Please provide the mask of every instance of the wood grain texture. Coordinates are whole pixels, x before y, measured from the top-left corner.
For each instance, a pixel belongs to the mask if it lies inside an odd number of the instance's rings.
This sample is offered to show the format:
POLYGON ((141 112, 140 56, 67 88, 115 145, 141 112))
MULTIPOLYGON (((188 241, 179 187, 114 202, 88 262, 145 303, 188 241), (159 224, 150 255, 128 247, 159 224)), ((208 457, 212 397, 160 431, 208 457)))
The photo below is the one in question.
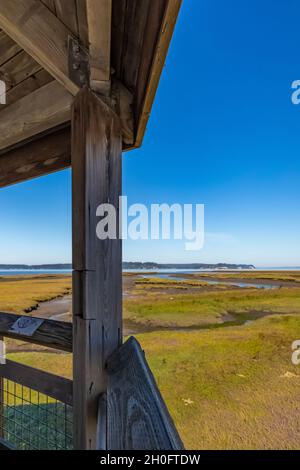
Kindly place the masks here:
POLYGON ((127 147, 132 148, 139 147, 142 142, 165 61, 182 0, 114 0, 112 16, 112 67, 115 72, 115 76, 133 95, 133 112, 135 126, 134 130, 135 140, 134 145, 127 147))
POLYGON ((53 81, 21 99, 1 111, 0 116, 0 149, 4 149, 9 147, 28 138, 64 123, 70 121, 71 109, 73 98, 59 83, 53 81))
POLYGON ((52 398, 71 406, 73 405, 73 384, 71 380, 51 374, 47 372, 30 367, 7 359, 6 364, 0 366, 0 375, 1 377, 39 392, 52 398))
POLYGON ((0 66, 2 65, 13 57, 18 53, 22 50, 21 49, 20 46, 13 41, 4 31, 0 31, 0 66))
POLYGON ((77 15, 78 21, 78 34, 80 39, 84 46, 88 48, 89 44, 88 31, 87 17, 86 0, 76 0, 77 15))
POLYGON ((22 81, 17 85, 7 90, 6 99, 6 105, 1 105, 0 112, 8 106, 12 104, 41 87, 53 81, 53 77, 47 72, 43 69, 42 69, 22 81))
POLYGON ((151 0, 114 0, 112 14, 112 66, 115 70, 116 76, 131 92, 135 92, 138 71, 140 62, 145 32, 145 28, 151 0))
POLYGON ((155 381, 139 343, 134 338, 130 338, 122 347, 110 357, 107 364, 108 376, 108 390, 107 394, 108 408, 108 431, 107 438, 108 450, 183 450, 183 445, 170 415, 158 389, 155 381))
MULTIPOLYGON (((34 334, 30 337, 9 331, 20 316, 15 314, 0 312, 0 336, 11 338, 51 348, 68 352, 72 352, 72 325, 68 323, 51 320, 44 320, 42 324, 34 334)), ((26 315, 22 315, 24 318, 26 315)))
POLYGON ((78 92, 78 88, 69 77, 68 64, 68 37, 71 33, 65 25, 42 3, 38 0, 2 0, 0 7, 0 27, 20 46, 74 95, 78 92))
POLYGON ((56 14, 55 4, 55 0, 39 0, 48 8, 49 8, 52 13, 56 14))
POLYGON ((111 49, 111 33, 112 11, 112 0, 102 0, 100 3, 99 0, 86 0, 89 42, 90 64, 90 78, 91 88, 95 91, 108 94, 110 89, 110 71, 111 49))
POLYGON ((78 26, 77 15, 76 0, 54 0, 55 6, 56 15, 65 25, 70 31, 74 36, 78 37, 78 26))
POLYGON ((11 149, 10 151, 0 155, 0 187, 3 187, 26 181, 30 179, 46 175, 50 173, 64 169, 71 165, 71 137, 70 126, 42 136, 21 146, 11 149))
POLYGON ((14 87, 27 78, 41 70, 41 66, 30 56, 24 51, 22 51, 16 55, 0 67, 0 79, 5 81, 7 90, 14 87))
POLYGON ((72 117, 72 157, 73 191, 73 282, 74 368, 74 423, 77 449, 97 449, 97 425, 98 403, 100 395, 106 391, 106 381, 105 362, 107 358, 120 344, 122 336, 122 315, 121 311, 122 301, 122 251, 121 239, 98 240, 96 233, 96 226, 99 220, 96 215, 97 206, 108 202, 114 205, 118 215, 119 209, 119 197, 121 193, 121 156, 122 146, 121 127, 118 118, 104 102, 86 87, 78 95, 74 103, 72 117))
POLYGON ((145 35, 145 30, 150 9, 153 7, 153 3, 157 3, 157 0, 154 2, 150 0, 140 0, 135 2, 128 2, 127 7, 128 27, 125 31, 125 37, 126 47, 123 52, 123 68, 122 75, 124 83, 131 90, 136 90, 138 73, 140 64, 143 59, 142 55, 142 51, 145 35))

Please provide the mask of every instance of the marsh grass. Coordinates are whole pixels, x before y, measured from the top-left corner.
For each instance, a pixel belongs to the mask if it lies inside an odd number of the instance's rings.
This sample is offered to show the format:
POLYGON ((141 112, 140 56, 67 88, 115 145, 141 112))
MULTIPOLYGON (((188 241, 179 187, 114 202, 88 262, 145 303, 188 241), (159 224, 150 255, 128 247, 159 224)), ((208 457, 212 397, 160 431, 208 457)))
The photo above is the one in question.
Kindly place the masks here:
POLYGON ((65 295, 71 292, 71 276, 47 276, 26 276, 18 278, 19 277, 4 277, 0 278, 0 310, 15 313, 20 313, 29 312, 33 310, 42 302, 51 300, 57 297, 65 295))
POLYGON ((291 364, 291 342, 300 335, 300 317, 295 315, 283 316, 269 317, 243 327, 231 327, 210 331, 150 333, 138 336, 146 353, 160 388, 187 448, 194 449, 299 449, 300 435, 300 404, 299 400, 300 378, 300 368, 291 364))
MULTIPOLYGON (((232 279, 243 280, 241 279, 250 280, 262 280, 294 282, 300 282, 300 271, 242 271, 238 272, 218 272, 200 273, 196 273, 185 275, 186 276, 193 279, 209 278, 222 279, 232 279)), ((181 276, 180 274, 175 274, 174 277, 181 276)))
MULTIPOLYGON (((135 282, 131 285, 137 295, 124 299, 124 319, 146 328, 153 324, 159 331, 136 335, 147 355, 154 374, 187 449, 299 449, 300 435, 300 366, 293 366, 291 360, 291 343, 300 337, 300 287, 271 290, 247 289, 233 289, 227 286, 226 290, 205 291, 191 285, 188 292, 166 287, 167 283, 160 284, 161 291, 152 291, 151 284, 139 284, 138 289, 135 282), (249 319, 257 320, 244 326, 232 326, 230 322, 223 323, 225 315, 234 315, 235 321, 242 323, 249 319), (196 327, 206 327, 202 330, 184 331, 159 330, 165 327, 196 327), (267 317, 258 319, 262 315, 267 317)), ((52 283, 40 278, 34 281, 35 287, 29 282, 12 281, 15 285, 9 292, 14 295, 14 308, 23 311, 42 298, 48 299, 60 295, 70 288, 70 281, 65 278, 52 283)), ((9 355, 10 359, 60 375, 72 377, 72 355, 40 352, 19 352, 9 355)), ((7 305, 9 294, 0 283, 0 305, 7 305)), ((274 273, 279 279, 281 273, 274 273)), ((133 275, 129 280, 136 280, 133 275)))
POLYGON ((287 314, 300 312, 300 288, 285 288, 273 290, 253 289, 240 289, 232 290, 228 288, 223 291, 186 293, 172 293, 172 295, 152 295, 129 298, 124 300, 124 319, 139 325, 158 327, 195 327, 212 326, 223 323, 223 317, 229 314, 234 316, 236 321, 241 322, 274 313, 287 314))

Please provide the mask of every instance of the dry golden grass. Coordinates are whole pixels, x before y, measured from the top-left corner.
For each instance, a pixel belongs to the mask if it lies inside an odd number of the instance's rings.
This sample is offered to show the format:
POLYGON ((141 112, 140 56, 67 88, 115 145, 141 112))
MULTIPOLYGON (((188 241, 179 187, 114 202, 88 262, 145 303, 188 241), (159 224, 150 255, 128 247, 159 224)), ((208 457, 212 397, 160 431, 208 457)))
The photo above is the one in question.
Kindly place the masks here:
POLYGON ((36 308, 40 302, 47 301, 66 294, 70 293, 71 289, 71 277, 62 275, 60 276, 55 275, 51 276, 42 275, 40 276, 8 277, 0 277, 0 311, 19 313, 28 312, 36 308))

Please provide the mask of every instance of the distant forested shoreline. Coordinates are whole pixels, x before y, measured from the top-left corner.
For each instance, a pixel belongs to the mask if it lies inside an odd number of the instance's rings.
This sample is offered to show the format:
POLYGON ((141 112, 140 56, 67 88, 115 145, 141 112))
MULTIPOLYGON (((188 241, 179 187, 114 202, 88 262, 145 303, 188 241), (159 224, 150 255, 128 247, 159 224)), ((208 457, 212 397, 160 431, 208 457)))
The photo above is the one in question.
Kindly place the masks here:
MULTIPOLYGON (((151 262, 123 262, 123 269, 128 270, 157 270, 166 269, 170 270, 175 269, 193 270, 202 269, 255 269, 255 265, 241 264, 235 264, 221 263, 215 264, 193 263, 184 264, 182 263, 177 263, 163 264, 151 262)), ((72 266, 69 262, 64 264, 45 264, 37 265, 15 264, 0 264, 0 270, 71 270, 72 266)))

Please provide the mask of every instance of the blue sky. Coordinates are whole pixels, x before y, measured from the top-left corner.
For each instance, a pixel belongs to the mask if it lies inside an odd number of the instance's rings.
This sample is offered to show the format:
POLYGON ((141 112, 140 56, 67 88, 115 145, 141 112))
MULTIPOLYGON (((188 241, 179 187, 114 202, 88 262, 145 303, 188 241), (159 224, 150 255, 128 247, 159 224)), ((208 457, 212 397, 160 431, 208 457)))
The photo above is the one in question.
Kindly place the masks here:
MULTIPOLYGON (((146 134, 143 148, 123 155, 124 171, 123 186, 130 203, 205 203, 206 242, 203 250, 196 252, 186 252, 182 241, 125 241, 124 246, 124 260, 131 261, 184 262, 220 262, 253 263, 259 266, 300 266, 300 221, 299 214, 300 192, 300 107, 291 104, 291 82, 300 78, 299 33, 300 3, 294 0, 185 0, 146 134)), ((71 191, 70 170, 50 176, 1 190, 0 195, 1 226, 0 235, 0 263, 28 263, 71 262, 71 191)))

